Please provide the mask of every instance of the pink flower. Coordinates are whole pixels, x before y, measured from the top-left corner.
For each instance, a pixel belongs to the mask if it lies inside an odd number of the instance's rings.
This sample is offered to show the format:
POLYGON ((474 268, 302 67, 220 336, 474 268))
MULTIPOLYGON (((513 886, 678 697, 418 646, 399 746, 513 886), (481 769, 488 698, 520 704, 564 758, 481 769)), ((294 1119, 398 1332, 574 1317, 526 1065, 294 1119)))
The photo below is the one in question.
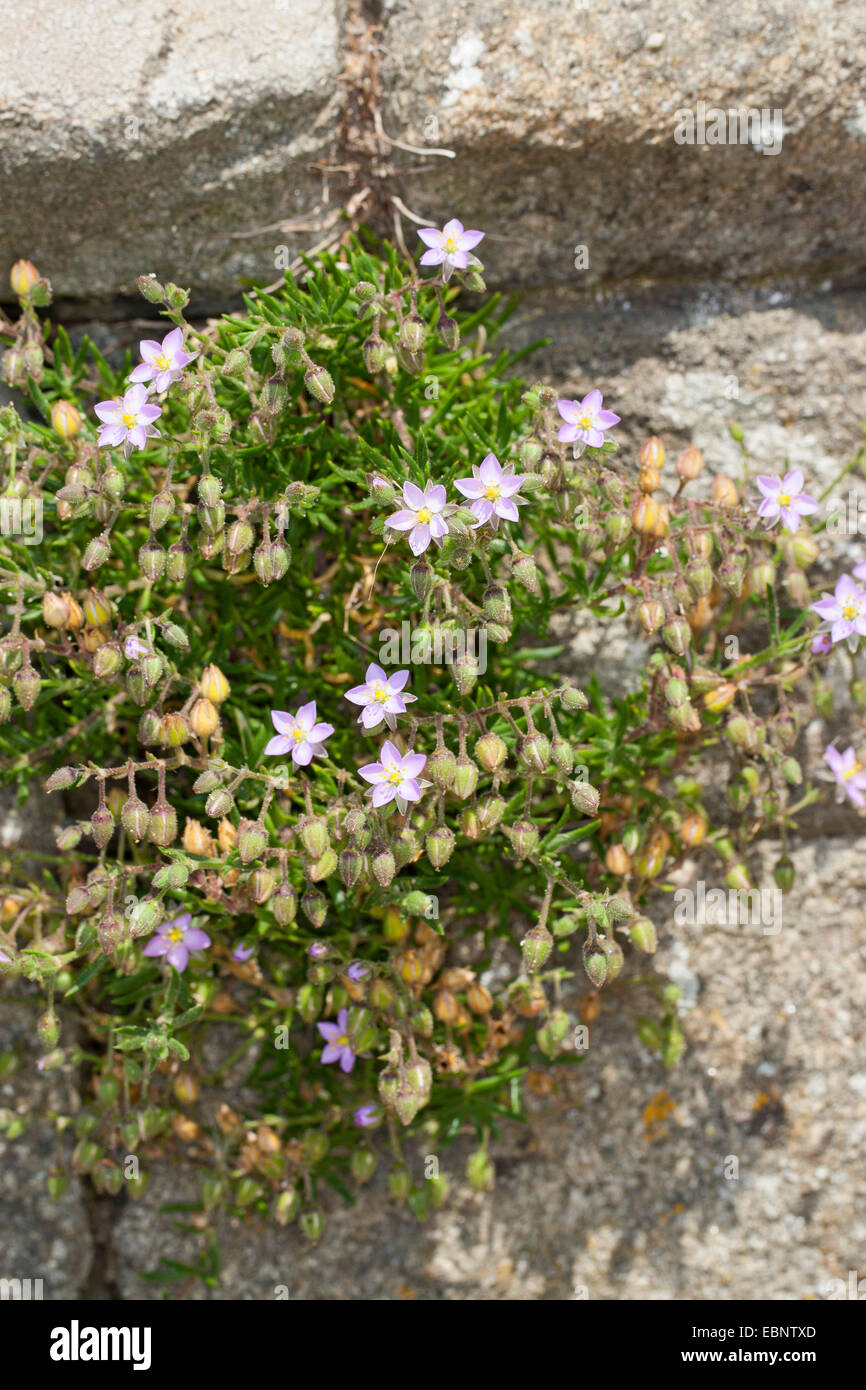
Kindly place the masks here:
POLYGON ((404 755, 387 739, 381 749, 381 761, 363 766, 359 769, 359 775, 372 784, 371 798, 373 806, 380 807, 396 799, 399 810, 405 812, 408 802, 420 801, 422 790, 432 784, 418 778, 426 763, 426 756, 409 751, 404 755))
POLYGON ((866 560, 857 563, 852 572, 853 577, 858 580, 866 581, 866 560))
POLYGON ((125 639, 124 646, 124 653, 129 660, 140 659, 148 655, 149 649, 146 643, 134 635, 130 635, 125 639))
POLYGON ((843 754, 831 745, 825 749, 825 758, 833 774, 838 787, 855 805, 862 808, 866 803, 866 767, 858 761, 853 746, 849 747, 843 754))
POLYGON ((192 355, 186 353, 183 349, 184 336, 182 328, 176 327, 167 334, 161 344, 153 340, 144 340, 139 343, 142 361, 131 373, 129 380, 135 383, 152 382, 157 393, 165 391, 171 383, 179 378, 184 367, 194 360, 192 355))
POLYGON ((339 1061, 342 1072, 348 1073, 354 1068, 355 1056, 347 1035, 347 1011, 343 1009, 338 1012, 337 1023, 325 1022, 316 1024, 326 1043, 321 1055, 322 1064, 328 1064, 339 1061))
POLYGON ((829 631, 822 631, 814 636, 811 646, 811 650, 812 654, 821 655, 826 655, 831 652, 833 644, 831 636, 829 631))
POLYGON ((151 957, 165 956, 168 962, 180 973, 185 970, 189 960, 190 950, 200 950, 210 946, 211 942, 206 932, 191 927, 191 917, 189 913, 183 913, 178 916, 163 923, 157 928, 155 934, 144 948, 143 955, 151 957))
POLYGON ((424 552, 432 541, 441 546, 443 537, 448 533, 445 487, 427 481, 423 492, 414 483, 406 482, 402 489, 405 506, 386 519, 385 525, 401 531, 409 531, 409 544, 413 554, 418 555, 424 552))
POLYGON ((762 475, 757 477, 757 484, 763 498, 758 510, 758 515, 766 520, 768 526, 772 526, 781 517, 783 529, 795 534, 799 529, 801 517, 813 513, 819 509, 819 503, 803 491, 804 476, 801 469, 790 470, 782 479, 762 475))
POLYGON ((123 445, 127 454, 133 450, 144 448, 148 437, 154 437, 157 433, 152 424, 162 413, 161 407, 148 403, 148 392, 144 385, 136 384, 127 389, 122 397, 97 403, 94 408, 98 417, 103 423, 98 436, 99 447, 123 445))
POLYGON ((372 662, 367 669, 364 684, 355 687, 346 692, 345 698, 354 704, 363 706, 358 722, 366 729, 373 729, 384 719, 389 728, 396 729, 396 714, 406 713, 406 702, 414 702, 416 697, 409 694, 401 694, 409 678, 409 670, 397 671, 389 678, 382 668, 372 662))
POLYGON ((473 500, 470 509, 477 519, 473 530, 488 522, 496 529, 500 518, 510 521, 519 520, 518 505, 526 505, 526 499, 516 496, 523 484, 524 478, 503 470, 495 455, 490 452, 479 466, 473 465, 473 478, 455 479, 455 486, 465 496, 473 500))
POLYGON ((443 279, 448 280, 455 269, 465 270, 469 264, 469 254, 485 236, 484 232, 476 230, 466 230, 458 219, 453 219, 446 223, 441 231, 435 228, 421 228, 417 234, 429 249, 421 256, 420 265, 443 265, 443 279))
POLYGON ((562 399, 557 402, 557 408, 561 417, 566 423, 558 429, 558 437, 561 442, 570 443, 581 442, 592 447, 601 447, 605 438, 604 431, 620 423, 620 417, 612 412, 602 409, 603 396, 600 390, 594 389, 585 396, 582 401, 562 399))
POLYGON ((271 738, 263 751, 267 755, 291 753, 294 765, 307 766, 315 756, 325 756, 326 750, 321 746, 335 731, 329 723, 316 723, 316 702, 311 702, 299 708, 296 716, 286 712, 272 711, 271 718, 278 735, 271 738))
POLYGON ((825 594, 823 598, 810 606, 821 618, 831 624, 830 633, 832 642, 836 643, 848 639, 849 647, 857 648, 858 636, 866 635, 866 593, 850 575, 844 574, 837 581, 833 595, 825 594))

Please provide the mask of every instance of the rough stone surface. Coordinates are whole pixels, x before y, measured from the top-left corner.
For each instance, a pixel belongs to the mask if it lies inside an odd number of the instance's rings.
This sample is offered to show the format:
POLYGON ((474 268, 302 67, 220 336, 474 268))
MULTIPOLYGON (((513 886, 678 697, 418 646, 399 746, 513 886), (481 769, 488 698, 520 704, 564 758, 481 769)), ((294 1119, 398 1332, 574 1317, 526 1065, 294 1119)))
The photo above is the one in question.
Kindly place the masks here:
POLYGON ((69 1173, 73 1142, 69 1133, 59 1134, 50 1116, 74 1113, 78 1105, 75 1071, 68 1065, 41 1074, 35 1066, 41 1052, 36 1035, 36 1012, 28 987, 20 981, 4 987, 0 1003, 0 1055, 5 1059, 4 1073, 0 1080, 0 1230, 2 1234, 1 1278, 43 1280, 43 1299, 60 1300, 80 1297, 87 1280, 91 1257, 90 1229, 80 1180, 72 1175, 60 1200, 52 1200, 45 1183, 54 1165, 69 1173), (19 1117, 26 1117, 26 1128, 18 1137, 8 1138, 8 1125, 19 1117), (15 1060, 14 1070, 9 1068, 10 1058, 15 1060))
MULTIPOLYGON (((618 986, 606 995, 582 1065, 558 1067, 551 1092, 531 1098, 531 1124, 507 1127, 496 1147, 497 1180, 494 1192, 474 1195, 462 1179, 468 1149, 463 1141, 441 1155, 442 1170, 454 1178, 454 1197, 423 1227, 392 1204, 380 1172, 351 1211, 327 1193, 325 1233, 313 1251, 297 1230, 228 1222, 221 1231, 222 1281, 215 1291, 198 1283, 182 1289, 185 1298, 453 1300, 823 1299, 862 1262, 866 1226, 862 1156, 866 1135, 866 1074, 857 1032, 866 1000, 863 871, 866 838, 813 840, 798 847, 799 881, 775 922, 696 928, 674 922, 672 902, 657 910, 662 924, 658 972, 679 985, 687 1051, 671 1073, 636 1036, 635 1021, 658 1007, 634 957, 618 986)), ((134 1276, 162 1256, 193 1262, 196 1242, 176 1231, 157 1207, 194 1195, 189 1177, 163 1165, 141 1202, 124 1208, 114 1233, 122 1298, 158 1295, 134 1276)), ((767 842, 760 850, 768 875, 779 846, 767 842)), ((693 886, 698 868, 686 864, 678 881, 693 886)), ((419 1179, 424 1163, 419 1151, 410 1164, 419 1179)))
POLYGON ((807 277, 862 266, 865 111, 858 74, 866 54, 866 39, 858 6, 815 0, 732 7, 663 0, 534 0, 521 4, 451 0, 420 6, 409 0, 386 0, 386 127, 388 134, 413 144, 451 148, 457 158, 430 157, 423 173, 403 179, 404 198, 425 219, 446 208, 490 233, 483 247, 495 279, 534 284, 587 282, 750 280, 792 271, 807 277), (782 133, 778 154, 762 153, 753 143, 685 144, 674 140, 679 110, 697 111, 700 100, 708 109, 765 111, 769 146, 782 133), (576 247, 588 250, 588 269, 575 271, 576 247))
POLYGON ((309 213, 322 198, 322 182, 308 167, 326 154, 332 142, 338 104, 340 0, 279 0, 268 6, 253 0, 211 0, 204 6, 175 6, 167 0, 118 7, 114 0, 89 0, 71 7, 54 0, 22 0, 0 13, 0 49, 4 56, 4 83, 0 106, 0 179, 7 191, 0 241, 0 265, 26 255, 44 269, 60 294, 86 296, 130 291, 138 274, 149 272, 202 289, 236 292, 239 274, 272 272, 275 246, 310 246, 309 230, 291 230, 289 222, 309 226, 309 213))

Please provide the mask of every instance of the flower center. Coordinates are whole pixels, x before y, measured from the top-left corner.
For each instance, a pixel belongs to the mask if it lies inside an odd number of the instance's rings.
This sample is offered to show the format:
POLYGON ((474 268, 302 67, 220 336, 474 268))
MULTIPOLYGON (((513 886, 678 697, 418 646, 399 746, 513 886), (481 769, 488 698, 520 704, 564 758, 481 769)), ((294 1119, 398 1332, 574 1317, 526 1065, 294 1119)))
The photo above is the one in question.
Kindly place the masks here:
POLYGON ((497 500, 499 496, 499 487, 495 484, 490 484, 485 487, 484 493, 485 498, 491 501, 497 500))
POLYGON ((169 358, 164 355, 159 355, 154 358, 154 364, 162 371, 170 369, 172 364, 169 358))
POLYGON ((349 1048, 349 1041, 347 1035, 343 1035, 338 1037, 335 1041, 337 1046, 344 1048, 349 1048))
POLYGON ((305 731, 298 727, 294 727, 291 732, 291 736, 297 744, 298 743, 303 742, 306 736, 305 731))
POLYGON ((170 930, 168 934, 169 940, 173 943, 181 943, 184 939, 184 934, 182 929, 175 927, 170 930))
POLYGON ((429 508, 423 507, 416 512, 416 519, 418 523, 426 525, 430 523, 432 514, 429 508))
POLYGON ((123 424, 129 429, 135 428, 137 424, 137 419, 135 415, 128 412, 124 412, 121 417, 123 424))
POLYGON ((845 620, 850 621, 856 620, 860 616, 861 602, 857 599, 848 599, 842 606, 842 615, 845 620))
POLYGON ((791 494, 783 493, 780 492, 778 496, 778 501, 782 507, 790 505, 791 499, 791 494))
POLYGON ((455 253, 457 249, 456 241, 451 237, 447 237, 444 244, 446 252, 450 255, 455 253))
POLYGON ((383 685, 381 681, 376 681, 372 688, 372 695, 374 700, 381 703, 385 703, 388 700, 390 693, 387 687, 383 685))
POLYGON ((586 430, 593 428, 594 424, 594 418, 591 412, 588 411, 584 411, 580 418, 581 427, 586 430))
POLYGON ((387 766, 387 781, 393 785, 398 785, 402 780, 402 773, 396 763, 391 762, 387 766))
POLYGON ((859 761, 855 761, 852 766, 843 773, 843 780, 848 781, 859 773, 863 771, 863 765, 859 761))

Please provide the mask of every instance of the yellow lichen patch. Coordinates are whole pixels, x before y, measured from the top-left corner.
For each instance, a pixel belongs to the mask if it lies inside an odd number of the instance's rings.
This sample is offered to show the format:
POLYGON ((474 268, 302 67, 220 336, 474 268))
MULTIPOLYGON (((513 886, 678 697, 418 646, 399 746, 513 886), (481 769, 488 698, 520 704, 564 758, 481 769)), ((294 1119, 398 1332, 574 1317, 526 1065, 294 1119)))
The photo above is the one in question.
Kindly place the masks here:
POLYGON ((667 1127, 664 1122, 676 1112, 676 1105, 667 1091, 659 1091, 646 1106, 643 1113, 643 1117, 645 1128, 645 1137, 648 1142, 656 1142, 666 1137, 668 1132, 667 1127))

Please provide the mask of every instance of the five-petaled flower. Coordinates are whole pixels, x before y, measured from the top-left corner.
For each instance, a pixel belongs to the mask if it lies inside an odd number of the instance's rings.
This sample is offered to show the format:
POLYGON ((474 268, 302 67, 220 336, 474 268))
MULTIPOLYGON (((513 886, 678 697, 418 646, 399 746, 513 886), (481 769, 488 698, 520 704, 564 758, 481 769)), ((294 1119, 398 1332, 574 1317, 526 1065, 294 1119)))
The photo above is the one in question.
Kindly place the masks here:
POLYGON ((385 525, 409 533, 409 543, 413 554, 418 555, 426 551, 432 539, 440 547, 448 530, 446 506, 446 492, 444 486, 427 481, 423 491, 411 482, 406 482, 402 488, 405 507, 386 519, 385 525))
POLYGON ((129 660, 140 659, 148 655, 149 649, 146 643, 134 635, 130 635, 125 639, 124 646, 124 653, 129 660))
POLYGON ((351 980, 356 983, 360 983, 367 979, 371 971, 371 967, 366 963, 362 961, 353 961, 348 967, 346 973, 351 980))
POLYGON ((189 960, 189 951, 206 949, 211 944, 210 937, 203 930, 191 927, 191 914, 183 913, 174 918, 167 920, 158 927, 155 934, 144 948, 143 954, 150 957, 165 956, 168 962, 180 973, 185 970, 189 960))
POLYGON ((758 509, 758 515, 766 520, 768 527, 773 525, 781 518, 783 529, 795 534, 799 529, 801 517, 813 513, 819 509, 819 502, 803 491, 804 477, 802 470, 795 469, 790 471, 781 479, 763 475, 757 477, 757 484, 763 499, 758 509))
POLYGON ((328 1064, 339 1061, 342 1071, 347 1073, 352 1070, 355 1060, 355 1055, 351 1048, 347 1034, 347 1011, 343 1009, 338 1012, 337 1023, 327 1022, 317 1024, 318 1030, 327 1043, 321 1054, 321 1063, 328 1064))
POLYGON ((333 725, 316 722, 316 705, 314 701, 300 707, 296 715, 279 711, 271 711, 271 720, 278 734, 271 738, 264 750, 266 755, 290 753, 295 765, 308 766, 315 756, 325 756, 326 750, 322 745, 334 732, 333 725))
POLYGON ((374 806, 380 807, 396 799, 399 810, 405 812, 408 802, 420 801, 422 790, 432 784, 418 778, 426 763, 426 756, 412 751, 402 755, 390 740, 386 740, 380 749, 381 762, 364 765, 359 770, 359 775, 372 785, 370 792, 374 806))
POLYGON ((593 389, 580 402, 561 398, 557 403, 558 412, 565 423, 559 428, 558 438, 561 442, 577 444, 579 442, 592 447, 601 447, 605 439, 605 431, 620 423, 621 417, 612 412, 602 409, 603 397, 601 390, 593 389))
POLYGON ((354 704, 363 706, 358 721, 366 729, 375 729, 383 720, 391 730, 396 728, 396 715, 406 713, 406 702, 415 702, 416 696, 402 693, 409 677, 408 669, 395 672, 389 677, 379 665, 371 662, 366 671, 364 684, 354 687, 345 693, 345 698, 354 704))
POLYGON ((847 639, 850 649, 856 649, 858 637, 866 635, 866 590, 862 589, 852 576, 844 573, 837 581, 833 595, 825 594, 823 598, 810 606, 822 619, 831 624, 830 633, 832 642, 836 643, 847 639))
POLYGON ((443 279, 449 279, 454 269, 465 270, 469 264, 469 255, 485 236, 484 232, 477 230, 466 230, 458 219, 451 219, 441 230, 434 228, 420 228, 418 234, 420 238, 429 249, 421 256, 420 265, 443 265, 443 279))
POLYGON ((152 387, 158 392, 164 392, 171 383, 179 378, 183 370, 193 359, 193 355, 186 353, 183 348, 184 338, 182 328, 176 327, 165 336, 161 343, 154 340, 144 340, 139 343, 142 361, 130 375, 129 380, 134 383, 152 383, 152 387))
POLYGON ((485 457, 480 466, 473 465, 473 478, 457 478, 454 485, 466 497, 472 499, 470 509, 476 518, 475 529, 489 522, 493 528, 497 528, 499 518, 513 522, 519 520, 518 505, 526 505, 526 499, 516 496, 525 481, 523 476, 516 476, 509 470, 504 470, 494 454, 490 453, 485 457))
POLYGON ((814 636, 811 645, 811 653, 817 655, 827 655, 831 652, 833 644, 831 635, 829 631, 821 631, 814 636))
POLYGON ((857 806, 862 808, 866 803, 866 768, 857 758, 852 745, 843 753, 830 745, 825 749, 825 758, 834 776, 837 785, 845 795, 857 806))
POLYGON ((122 397, 97 403, 94 408, 99 419, 103 422, 99 432, 98 443, 100 447, 123 445, 126 453, 145 447, 147 438, 158 435, 152 424, 163 413, 160 407, 149 402, 147 388, 141 384, 134 384, 128 388, 122 397))

